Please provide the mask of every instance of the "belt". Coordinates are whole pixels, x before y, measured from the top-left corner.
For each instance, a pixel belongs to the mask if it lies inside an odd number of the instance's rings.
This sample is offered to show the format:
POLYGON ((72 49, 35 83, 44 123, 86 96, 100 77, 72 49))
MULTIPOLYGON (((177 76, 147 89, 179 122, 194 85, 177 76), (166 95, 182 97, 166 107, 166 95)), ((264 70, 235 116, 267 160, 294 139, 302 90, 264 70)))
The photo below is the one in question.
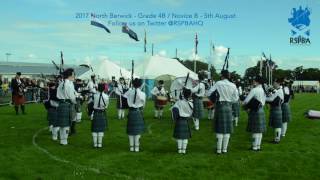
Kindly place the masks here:
POLYGON ((105 110, 103 109, 94 109, 95 112, 105 112, 105 110))
POLYGON ((136 111, 137 110, 141 110, 141 106, 140 108, 137 108, 129 107, 129 110, 136 111))
POLYGON ((231 105, 233 103, 226 101, 218 101, 217 104, 224 105, 231 105))
POLYGON ((59 102, 72 103, 70 99, 59 99, 59 102))

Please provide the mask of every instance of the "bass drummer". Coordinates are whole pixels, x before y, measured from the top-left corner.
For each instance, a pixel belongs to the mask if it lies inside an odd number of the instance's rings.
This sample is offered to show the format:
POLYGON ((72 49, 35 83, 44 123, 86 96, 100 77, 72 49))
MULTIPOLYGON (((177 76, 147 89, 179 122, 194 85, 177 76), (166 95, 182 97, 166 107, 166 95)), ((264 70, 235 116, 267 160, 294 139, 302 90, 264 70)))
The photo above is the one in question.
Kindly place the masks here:
POLYGON ((167 92, 164 87, 164 82, 163 80, 159 80, 157 86, 155 86, 151 91, 151 95, 152 93, 153 97, 155 108, 155 113, 154 118, 158 119, 162 119, 163 115, 163 108, 165 105, 167 101, 166 92, 167 94, 167 92))

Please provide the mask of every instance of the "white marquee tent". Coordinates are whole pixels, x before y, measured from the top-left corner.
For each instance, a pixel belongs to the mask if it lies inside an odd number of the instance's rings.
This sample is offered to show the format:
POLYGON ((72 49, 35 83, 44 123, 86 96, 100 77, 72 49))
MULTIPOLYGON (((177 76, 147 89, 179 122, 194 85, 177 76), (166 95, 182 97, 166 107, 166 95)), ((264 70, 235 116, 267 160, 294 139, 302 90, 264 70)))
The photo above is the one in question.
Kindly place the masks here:
POLYGON ((178 61, 179 60, 167 58, 159 56, 151 56, 141 64, 135 69, 136 74, 145 79, 155 79, 160 76, 164 75, 168 75, 176 77, 186 77, 189 71, 189 77, 196 80, 198 79, 197 74, 187 68, 178 61))
MULTIPOLYGON (((100 79, 111 80, 113 76, 117 79, 121 78, 121 74, 125 79, 130 79, 131 77, 131 72, 127 70, 108 60, 102 60, 101 62, 96 65, 93 66, 93 68, 94 72, 93 72, 90 70, 78 77, 79 79, 86 80, 90 79, 91 75, 94 74, 100 79), (121 73, 120 75, 120 71, 121 73)), ((135 74, 134 77, 137 77, 135 74)))

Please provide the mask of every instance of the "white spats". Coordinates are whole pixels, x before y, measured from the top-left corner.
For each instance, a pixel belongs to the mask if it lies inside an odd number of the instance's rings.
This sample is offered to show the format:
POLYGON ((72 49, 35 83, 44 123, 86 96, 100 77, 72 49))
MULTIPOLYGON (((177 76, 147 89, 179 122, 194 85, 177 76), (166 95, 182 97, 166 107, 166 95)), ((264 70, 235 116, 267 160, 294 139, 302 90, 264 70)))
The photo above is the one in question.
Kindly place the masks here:
POLYGON ((140 135, 136 135, 135 137, 134 135, 134 150, 135 152, 139 152, 140 151, 139 146, 140 148, 140 138, 141 136, 140 135))
POLYGON ((130 151, 133 152, 134 152, 134 138, 135 140, 134 136, 130 135, 127 137, 129 137, 129 141, 130 151))
POLYGON ((79 122, 77 123, 81 122, 82 116, 82 112, 78 112, 77 114, 76 112, 76 122, 79 122))
POLYGON ((93 147, 97 148, 98 146, 98 133, 94 132, 92 133, 93 141, 93 147))
POLYGON ((159 116, 159 111, 157 110, 155 110, 154 118, 158 118, 159 116))
POLYGON ((286 135, 287 127, 288 123, 287 122, 283 122, 285 123, 282 123, 281 134, 282 138, 283 137, 286 135))
POLYGON ((238 117, 234 117, 234 124, 237 128, 239 119, 238 117))
POLYGON ((159 110, 159 118, 162 118, 163 116, 163 110, 159 110))
POLYGON ((258 149, 259 133, 253 133, 252 136, 252 150, 257 151, 258 149))
POLYGON ((274 130, 275 136, 275 140, 274 138, 275 143, 279 143, 281 138, 281 128, 275 128, 275 132, 274 130))
POLYGON ((223 153, 222 152, 222 146, 223 138, 223 134, 216 134, 217 142, 217 146, 216 150, 218 151, 215 151, 219 154, 223 153))
POLYGON ((68 140, 68 135, 70 128, 68 127, 60 127, 59 131, 60 135, 60 144, 63 145, 67 145, 68 143, 67 138, 68 140))
POLYGON ((177 139, 177 147, 179 155, 181 152, 182 154, 182 148, 183 140, 181 139, 177 139))
POLYGON ((182 143, 182 154, 185 154, 186 152, 188 141, 188 139, 184 139, 182 143))
POLYGON ((261 150, 261 145, 263 134, 262 133, 258 133, 258 138, 257 149, 260 150, 261 150))
POLYGON ((52 132, 51 130, 52 134, 52 140, 56 141, 57 139, 58 141, 58 133, 60 128, 58 127, 53 127, 52 132))
POLYGON ((96 135, 98 135, 98 139, 96 140, 98 140, 97 145, 99 149, 100 147, 101 149, 102 145, 104 134, 103 132, 100 132, 96 135))
POLYGON ((121 120, 119 119, 124 119, 125 114, 125 110, 123 109, 118 109, 118 119, 121 120))
POLYGON ((223 134, 223 147, 222 151, 223 153, 227 153, 228 149, 229 140, 230 138, 230 134, 223 134))
POLYGON ((199 119, 195 118, 193 118, 194 126, 195 130, 197 130, 198 131, 200 127, 200 124, 199 119))

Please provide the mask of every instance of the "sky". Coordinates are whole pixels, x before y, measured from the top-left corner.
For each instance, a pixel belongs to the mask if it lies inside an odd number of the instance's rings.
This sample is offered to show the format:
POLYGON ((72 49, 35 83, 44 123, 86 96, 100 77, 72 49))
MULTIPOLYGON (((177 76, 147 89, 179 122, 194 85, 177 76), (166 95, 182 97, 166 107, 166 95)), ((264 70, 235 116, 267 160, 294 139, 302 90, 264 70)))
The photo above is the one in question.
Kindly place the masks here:
POLYGON ((319 68, 320 60, 320 1, 316 0, 234 0, 141 0, 137 1, 127 0, 93 0, 89 1, 79 0, 3 0, 0 7, 0 61, 7 61, 7 57, 5 53, 10 53, 8 61, 37 62, 49 63, 53 60, 58 61, 62 50, 66 64, 80 64, 85 63, 94 64, 104 59, 108 59, 129 69, 132 58, 137 64, 151 55, 151 44, 154 43, 154 54, 171 58, 175 56, 175 50, 178 49, 178 57, 182 59, 200 59, 208 63, 215 65, 217 69, 221 69, 227 48, 230 48, 230 70, 243 74, 246 68, 253 66, 261 57, 261 53, 270 54, 281 69, 292 69, 299 66, 319 68), (289 41, 292 27, 288 20, 291 16, 292 8, 298 8, 299 6, 311 8, 310 45, 291 45, 289 41), (121 26, 109 24, 116 21, 121 22, 127 22, 130 28, 137 33, 140 41, 136 42, 121 32, 121 26), (110 30, 110 34, 101 29, 90 25, 91 14, 105 14, 109 17, 95 19, 107 26, 110 30), (176 25, 169 26, 168 23, 176 21, 191 21, 203 24, 190 26, 176 25), (205 13, 224 15, 230 16, 232 18, 204 18, 205 13), (109 13, 121 15, 131 15, 131 18, 112 18, 109 13), (144 50, 143 46, 144 30, 147 35, 147 54, 144 50), (168 24, 162 26, 148 25, 147 21, 154 22, 164 22, 168 24), (195 56, 195 36, 196 32, 198 36, 198 54, 195 56), (148 18, 139 18, 139 14, 142 15, 157 16, 148 18), (192 16, 191 18, 177 18, 183 15, 192 16), (211 42, 215 47, 215 51, 211 53, 211 42), (164 13, 165 17, 158 17, 164 13), (193 17, 197 14, 198 18, 193 17))

